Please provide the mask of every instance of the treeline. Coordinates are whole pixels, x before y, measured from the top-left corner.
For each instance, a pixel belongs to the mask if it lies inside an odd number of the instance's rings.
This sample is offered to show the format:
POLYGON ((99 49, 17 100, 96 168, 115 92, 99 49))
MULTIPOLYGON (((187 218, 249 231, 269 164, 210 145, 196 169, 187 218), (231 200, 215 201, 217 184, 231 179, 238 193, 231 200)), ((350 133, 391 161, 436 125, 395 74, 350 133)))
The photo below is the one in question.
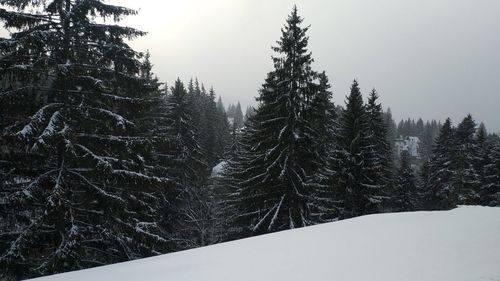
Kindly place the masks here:
POLYGON ((269 73, 259 93, 257 109, 249 108, 242 114, 241 105, 231 105, 226 113, 221 97, 217 100, 213 89, 208 90, 196 80, 185 84, 178 79, 170 88, 163 86, 154 75, 149 57, 130 49, 125 40, 145 34, 141 31, 105 22, 136 14, 133 10, 96 1, 4 1, 0 16, 5 26, 17 31, 0 41, 0 279, 14 280, 92 267, 212 244, 233 239, 379 212, 451 208, 459 204, 499 205, 500 145, 497 137, 487 135, 485 128, 477 130, 470 115, 455 129, 448 120, 444 123, 434 144, 431 157, 417 174, 408 160, 408 155, 402 155, 401 165, 395 166, 391 136, 397 135, 395 125, 391 130, 375 90, 371 91, 365 104, 358 83, 354 81, 344 107, 334 106, 327 74, 313 70, 311 53, 307 51, 308 37, 295 8, 287 20, 273 57, 274 70, 269 73), (211 175, 214 165, 219 173, 211 175))
POLYGON ((448 118, 445 123, 407 120, 395 126, 390 110, 383 112, 377 91, 372 89, 364 102, 358 82, 354 81, 343 108, 332 104, 329 82, 325 73, 312 70, 312 56, 307 50, 307 28, 301 28, 302 19, 294 8, 284 28, 273 58, 274 67, 261 88, 255 115, 247 121, 239 139, 235 155, 227 161, 224 172, 215 185, 223 194, 220 204, 222 224, 220 233, 226 240, 289 229, 368 214, 388 212, 449 209, 461 204, 472 204, 494 206, 500 205, 499 159, 498 152, 500 145, 498 135, 488 135, 483 124, 478 128, 471 116, 467 116, 455 129, 448 118), (421 140, 422 165, 415 165, 407 151, 394 157, 394 142, 398 136, 418 136, 421 140))

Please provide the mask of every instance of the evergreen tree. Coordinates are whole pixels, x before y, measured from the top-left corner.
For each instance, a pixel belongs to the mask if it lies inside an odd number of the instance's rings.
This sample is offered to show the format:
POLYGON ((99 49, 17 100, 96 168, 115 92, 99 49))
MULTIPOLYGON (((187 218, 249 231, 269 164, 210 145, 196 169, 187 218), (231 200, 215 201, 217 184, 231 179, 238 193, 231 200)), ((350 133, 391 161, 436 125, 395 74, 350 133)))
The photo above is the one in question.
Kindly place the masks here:
POLYGON ((244 122, 245 124, 247 120, 251 117, 255 115, 255 108, 251 106, 248 106, 246 109, 244 118, 244 122))
POLYGON ((7 195, 8 214, 4 215, 8 225, 16 228, 1 231, 9 237, 0 239, 0 267, 8 270, 2 271, 3 277, 18 279, 84 268, 143 257, 163 252, 166 242, 158 225, 158 211, 161 206, 161 196, 168 186, 169 179, 157 176, 154 169, 145 161, 151 153, 152 138, 144 137, 140 129, 141 120, 149 110, 150 101, 155 94, 151 82, 142 77, 140 55, 131 49, 124 41, 145 34, 135 29, 99 22, 110 18, 116 21, 124 16, 136 14, 133 10, 96 1, 55 0, 51 1, 1 1, 0 19, 6 28, 14 30, 10 38, 1 39, 0 73, 3 79, 0 91, 2 110, 1 141, 10 144, 2 152, 1 176, 3 181, 1 188, 7 195))
POLYGON ((242 128, 244 124, 244 118, 241 107, 240 102, 238 102, 234 110, 234 123, 238 129, 242 128))
POLYGON ((395 147, 396 138, 398 137, 397 134, 397 127, 394 121, 392 116, 392 112, 390 108, 388 108, 386 112, 384 114, 384 122, 385 126, 387 129, 387 136, 386 138, 389 145, 390 146, 391 156, 392 163, 395 163, 398 158, 395 147))
POLYGON ((192 119, 193 125, 196 129, 198 133, 197 138, 197 142, 201 145, 203 144, 202 135, 202 129, 203 111, 202 96, 200 86, 197 77, 195 80, 191 79, 188 85, 188 97, 190 109, 192 113, 192 119))
POLYGON ((203 126, 201 130, 202 138, 203 138, 201 144, 207 160, 209 167, 213 167, 218 164, 223 155, 223 149, 224 145, 220 142, 217 130, 219 121, 217 108, 215 100, 215 93, 212 87, 207 95, 202 86, 203 107, 204 113, 203 126))
POLYGON ((416 124, 415 131, 415 136, 419 137, 421 139, 423 138, 424 132, 424 123, 422 119, 423 118, 419 118, 416 124))
POLYGON ((231 132, 231 126, 228 120, 228 117, 224 108, 221 96, 217 103, 217 122, 216 126, 217 138, 217 154, 220 160, 225 158, 228 151, 234 142, 232 142, 233 138, 231 132))
POLYGON ((441 128, 440 133, 437 139, 433 150, 433 154, 430 161, 429 166, 430 173, 429 178, 429 188, 431 189, 427 204, 429 204, 434 209, 450 209, 454 207, 458 204, 458 194, 453 182, 455 177, 456 172, 454 157, 456 151, 455 136, 455 131, 451 124, 451 120, 448 118, 441 128))
POLYGON ((484 173, 485 175, 483 184, 480 192, 481 198, 481 204, 488 206, 500 206, 500 143, 496 142, 491 144, 487 157, 488 162, 484 168, 484 173))
POLYGON ((342 193, 345 195, 346 211, 343 217, 352 217, 377 212, 382 202, 382 198, 381 189, 379 185, 374 184, 376 179, 372 178, 375 173, 373 162, 375 156, 374 151, 374 146, 370 141, 370 130, 368 116, 357 81, 355 79, 352 85, 350 94, 346 100, 346 107, 340 116, 337 140, 340 151, 339 160, 340 158, 339 166, 335 169, 340 172, 340 184, 344 189, 342 193))
POLYGON ((299 27, 302 21, 295 6, 282 31, 282 35, 277 47, 272 48, 279 56, 273 57, 275 69, 269 73, 257 99, 260 104, 255 116, 247 120, 247 128, 243 133, 241 151, 234 160, 230 162, 229 174, 230 188, 238 197, 229 208, 238 213, 233 218, 240 236, 269 232, 305 226, 315 223, 310 212, 311 206, 312 184, 305 181, 318 170, 318 159, 319 137, 311 121, 313 109, 310 104, 315 98, 319 87, 315 80, 316 74, 310 67, 312 60, 311 55, 306 49, 308 41, 306 34, 308 28, 299 27))
POLYGON ((419 153, 421 158, 424 162, 429 160, 431 156, 432 152, 432 148, 434 143, 434 133, 431 125, 428 121, 424 126, 424 128, 419 147, 419 153))
POLYGON ((219 113, 219 114, 223 115, 227 115, 222 99, 222 98, 220 95, 217 101, 217 105, 216 103, 217 110, 219 113))
POLYGON ((417 182, 413 170, 411 166, 411 157, 407 151, 403 151, 401 154, 401 163, 396 175, 395 182, 395 193, 392 198, 395 211, 412 211, 416 210, 418 205, 417 186, 417 182))
POLYGON ((391 147, 387 140, 387 129, 383 117, 382 105, 378 101, 378 94, 374 88, 370 94, 366 108, 368 120, 368 134, 369 142, 372 147, 372 158, 370 163, 373 174, 369 176, 372 178, 372 189, 376 188, 380 189, 379 194, 385 194, 389 195, 389 190, 387 189, 391 186, 392 180, 392 163, 391 156, 392 154, 391 147))
POLYGON ((235 105, 231 104, 228 107, 227 112, 228 118, 232 118, 233 121, 232 121, 234 125, 235 108, 236 109, 235 105))
POLYGON ((455 135, 456 148, 455 159, 455 172, 454 183, 458 196, 458 204, 476 204, 479 200, 479 195, 480 177, 476 170, 476 166, 478 159, 478 147, 475 139, 476 125, 471 115, 467 115, 457 127, 455 135))
POLYGON ((173 225, 170 236, 176 244, 177 250, 186 249, 206 245, 210 235, 211 211, 209 207, 208 192, 205 184, 205 180, 208 176, 208 170, 199 144, 196 139, 197 132, 192 122, 192 114, 189 100, 189 96, 182 82, 178 78, 171 90, 171 94, 168 98, 168 113, 169 123, 167 131, 170 139, 174 141, 174 147, 171 152, 171 159, 169 163, 171 179, 176 182, 178 196, 175 199, 175 213, 177 216, 172 219, 171 225, 173 225))
POLYGON ((416 207, 420 210, 431 210, 435 207, 431 205, 433 202, 433 195, 430 178, 431 174, 430 165, 430 160, 425 160, 420 167, 419 176, 419 180, 417 186, 417 203, 416 207))

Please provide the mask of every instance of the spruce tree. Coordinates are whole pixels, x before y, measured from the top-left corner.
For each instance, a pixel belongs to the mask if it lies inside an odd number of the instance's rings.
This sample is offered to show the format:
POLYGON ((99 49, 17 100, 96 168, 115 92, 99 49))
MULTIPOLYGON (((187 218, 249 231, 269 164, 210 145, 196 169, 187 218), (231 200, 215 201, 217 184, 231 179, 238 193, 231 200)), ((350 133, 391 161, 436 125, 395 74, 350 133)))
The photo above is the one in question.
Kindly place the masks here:
POLYGON ((206 188, 206 180, 208 176, 208 169, 202 153, 201 148, 196 139, 197 130, 193 123, 192 113, 190 105, 189 96, 182 82, 178 78, 171 90, 171 95, 167 98, 168 110, 168 126, 167 128, 168 136, 174 143, 170 153, 170 159, 169 163, 170 171, 170 177, 176 184, 176 196, 175 201, 171 202, 175 205, 175 217, 171 219, 170 236, 176 245, 176 250, 186 249, 206 245, 210 230, 211 215, 209 205, 208 191, 206 188))
POLYGON ((432 152, 432 148, 434 143, 434 133, 432 127, 432 126, 428 121, 424 126, 423 134, 421 138, 421 141, 419 147, 419 153, 420 157, 424 162, 429 160, 431 156, 432 152))
POLYGON ((430 167, 430 160, 425 160, 420 167, 418 176, 417 191, 417 203, 416 207, 420 210, 431 210, 435 207, 431 205, 433 202, 433 196, 430 179, 431 174, 430 167))
POLYGON ((389 145, 390 146, 391 156, 392 163, 395 163, 398 158, 398 156, 396 153, 395 144, 397 136, 397 128, 396 124, 393 119, 392 112, 390 108, 388 108, 386 112, 384 114, 384 122, 385 126, 387 129, 387 136, 386 138, 389 145))
POLYGON ((339 146, 339 164, 336 168, 340 173, 340 184, 343 188, 344 200, 346 205, 344 217, 352 217, 377 212, 383 199, 380 186, 373 183, 377 180, 372 177, 375 173, 375 168, 373 160, 375 159, 374 146, 370 140, 370 130, 368 116, 357 81, 355 79, 352 85, 350 94, 346 97, 346 106, 340 117, 337 138, 337 142, 339 146))
MULTIPOLYGON (((230 164, 228 178, 233 183, 229 187, 237 197, 229 208, 234 210, 237 215, 232 218, 235 222, 235 230, 242 236, 269 232, 305 226, 315 223, 310 212, 311 205, 312 184, 306 182, 309 176, 315 173, 318 169, 317 159, 322 159, 317 154, 320 145, 318 141, 320 139, 311 122, 314 109, 310 104, 317 94, 318 85, 315 81, 316 73, 311 70, 312 57, 307 50, 308 38, 305 33, 309 30, 301 27, 302 20, 295 7, 288 18, 277 47, 272 48, 279 55, 273 58, 275 69, 269 73, 257 99, 259 106, 255 115, 247 121, 247 128, 243 131, 241 151, 230 164)), ((229 196, 229 201, 235 197, 229 196)))
POLYGON ((238 129, 242 128, 244 124, 244 118, 243 113, 242 111, 240 102, 238 102, 234 110, 234 123, 238 129))
POLYGON ((169 179, 157 176, 154 170, 146 161, 151 152, 152 139, 142 135, 140 123, 148 110, 155 92, 147 79, 141 76, 141 55, 130 48, 125 41, 144 34, 136 29, 100 22, 106 19, 118 21, 124 16, 135 15, 135 11, 122 7, 106 4, 102 1, 85 1, 55 0, 51 1, 0 1, 5 8, 0 10, 0 20, 14 33, 0 41, 0 72, 3 79, 0 86, 1 120, 1 142, 9 144, 2 150, 0 172, 2 179, 1 192, 7 195, 6 202, 9 212, 1 217, 11 229, 2 229, 3 237, 0 241, 0 268, 6 269, 1 277, 19 279, 79 269, 153 255, 164 251, 165 242, 158 224, 158 211, 161 206, 161 196, 168 186, 169 179))
POLYGON ((232 145, 231 126, 228 120, 228 118, 222 102, 222 98, 220 96, 217 105, 217 113, 216 117, 217 121, 216 126, 217 138, 217 153, 219 161, 226 158, 226 156, 232 145))
POLYGON ((492 143, 488 152, 487 159, 487 163, 484 167, 484 181, 480 192, 481 198, 481 204, 488 206, 500 206, 500 143, 492 143))
POLYGON ((201 144, 208 163, 209 167, 213 167, 218 164, 223 155, 223 150, 224 146, 223 141, 219 140, 219 135, 217 130, 220 122, 220 119, 218 115, 217 107, 215 99, 215 92, 212 87, 208 94, 204 91, 202 85, 203 109, 203 114, 204 118, 202 122, 201 134, 203 138, 201 144))
POLYGON ((368 126, 369 142, 372 147, 372 157, 370 164, 372 167, 373 174, 371 175, 373 188, 377 188, 380 189, 379 194, 390 195, 389 189, 392 184, 392 163, 391 154, 392 156, 391 146, 387 140, 387 128, 384 121, 382 105, 378 101, 379 96, 375 89, 373 89, 370 94, 366 108, 368 120, 368 126))
POLYGON ((310 177, 308 182, 311 186, 311 202, 313 202, 311 210, 311 216, 318 222, 328 221, 338 219, 344 212, 344 205, 340 203, 342 199, 341 189, 338 185, 338 180, 339 174, 336 168, 339 164, 338 154, 339 148, 335 140, 337 132, 337 122, 338 117, 334 103, 331 101, 332 95, 328 78, 324 71, 318 74, 318 91, 312 100, 310 108, 311 124, 316 132, 317 138, 317 156, 315 161, 318 163, 319 170, 310 177))
POLYGON ((407 151, 403 151, 401 154, 401 163, 396 175, 394 184, 395 194, 393 194, 392 201, 393 202, 395 211, 415 211, 418 205, 417 186, 417 181, 411 166, 411 157, 407 151))
POLYGON ((458 204, 458 194, 454 184, 454 180, 456 172, 455 161, 454 157, 456 152, 455 131, 451 124, 451 120, 448 118, 443 125, 437 138, 433 150, 433 154, 430 161, 429 166, 430 173, 428 183, 429 181, 430 195, 427 203, 434 209, 450 209, 454 207, 458 204))
POLYGON ((248 106, 246 109, 244 118, 245 122, 251 117, 255 115, 255 108, 251 106, 248 106))
POLYGON ((476 165, 478 160, 479 152, 475 137, 476 129, 476 125, 470 114, 458 125, 455 135, 456 151, 454 155, 455 161, 455 172, 454 183, 458 196, 458 204, 475 204, 479 202, 479 198, 480 176, 476 169, 476 165))

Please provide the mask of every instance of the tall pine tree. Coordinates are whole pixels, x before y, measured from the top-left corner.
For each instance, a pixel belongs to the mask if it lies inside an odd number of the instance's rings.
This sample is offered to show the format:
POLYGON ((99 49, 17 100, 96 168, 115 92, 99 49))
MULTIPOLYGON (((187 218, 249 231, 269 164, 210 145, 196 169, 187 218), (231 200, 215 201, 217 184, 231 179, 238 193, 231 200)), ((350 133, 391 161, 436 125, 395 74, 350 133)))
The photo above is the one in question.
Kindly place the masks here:
POLYGON ((453 181, 455 177, 456 171, 454 158, 456 150, 455 135, 455 131, 451 124, 451 120, 448 118, 443 125, 437 138, 433 150, 433 154, 429 163, 429 169, 430 173, 428 179, 428 186, 430 189, 429 196, 426 200, 428 205, 435 209, 449 209, 455 207, 458 203, 458 194, 453 181))
POLYGON ((374 146, 370 139, 370 128, 368 116, 357 81, 354 79, 350 93, 347 97, 346 102, 346 107, 343 111, 339 119, 339 125, 337 137, 337 142, 339 146, 339 162, 336 168, 340 173, 339 178, 339 184, 343 189, 344 201, 346 205, 343 217, 352 217, 377 212, 383 199, 380 186, 375 183, 376 179, 373 178, 376 168, 373 161, 375 159, 374 146))
POLYGON ((401 154, 401 163, 396 175, 394 184, 395 194, 393 194, 392 201, 394 205, 394 211, 401 211, 405 212, 410 211, 415 211, 418 206, 417 182, 414 172, 411 166, 411 159, 408 151, 403 151, 401 154))
POLYGON ((388 196, 390 195, 389 187, 392 187, 393 174, 392 155, 391 146, 387 139, 387 133, 388 129, 384 120, 382 105, 378 101, 379 96, 375 89, 373 89, 370 94, 366 106, 367 115, 368 119, 369 141, 372 147, 372 157, 370 165, 372 165, 372 170, 373 174, 369 176, 372 178, 372 189, 378 188, 377 194, 388 196))
POLYGON ((455 157, 455 172, 454 183, 458 197, 458 204, 475 204, 479 203, 480 176, 476 169, 476 165, 479 155, 479 151, 475 137, 476 129, 476 124, 469 113, 457 127, 455 135, 456 150, 455 157))
POLYGON ((149 100, 156 94, 151 83, 141 73, 140 54, 131 49, 124 40, 145 34, 135 29, 101 22, 106 19, 119 20, 124 16, 135 15, 135 11, 122 7, 106 4, 102 1, 72 1, 68 0, 28 1, 1 1, 0 20, 13 32, 10 37, 0 39, 0 72, 3 79, 0 91, 2 123, 0 127, 2 142, 9 144, 2 151, 0 171, 3 182, 1 188, 7 195, 8 213, 2 216, 13 229, 2 229, 0 263, 2 277, 18 279, 79 269, 153 255, 164 251, 165 242, 158 224, 158 210, 161 206, 161 197, 171 180, 158 176, 146 160, 151 152, 152 139, 141 134, 140 124, 150 105, 149 100))
POLYGON ((318 93, 317 74, 311 70, 312 57, 307 50, 308 38, 306 34, 308 28, 301 28, 302 20, 295 6, 282 31, 282 35, 277 47, 272 48, 279 55, 273 58, 275 70, 269 73, 258 98, 259 106, 255 115, 248 120, 242 139, 241 151, 231 164, 229 177, 233 178, 233 194, 237 194, 237 198, 233 202, 233 209, 238 214, 234 218, 237 232, 244 236, 305 226, 315 223, 311 213, 311 197, 313 193, 311 185, 307 183, 308 177, 318 171, 319 166, 318 159, 323 159, 318 154, 321 138, 312 123, 315 109, 310 105, 318 93))

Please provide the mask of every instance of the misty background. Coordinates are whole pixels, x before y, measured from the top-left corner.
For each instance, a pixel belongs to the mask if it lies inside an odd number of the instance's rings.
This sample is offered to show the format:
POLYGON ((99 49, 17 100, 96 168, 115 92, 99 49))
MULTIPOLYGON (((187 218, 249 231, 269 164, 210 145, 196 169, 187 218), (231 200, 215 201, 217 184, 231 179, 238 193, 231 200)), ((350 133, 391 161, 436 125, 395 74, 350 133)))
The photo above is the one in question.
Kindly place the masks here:
POLYGON ((325 70, 330 79, 336 104, 342 104, 354 77, 358 80, 365 96, 373 86, 379 91, 384 108, 391 107, 396 123, 402 118, 444 119, 450 116, 455 124, 470 112, 477 122, 484 121, 489 132, 500 132, 500 54, 500 0, 429 0, 417 1, 383 0, 379 1, 363 0, 336 1, 326 0, 271 0, 145 0, 139 1, 113 0, 109 2, 141 10, 138 15, 127 18, 123 23, 150 32, 147 36, 132 41, 132 46, 140 51, 150 50, 155 72, 162 81, 171 84, 178 76, 186 82, 192 77, 196 77, 208 87, 213 86, 218 95, 222 95, 225 105, 241 101, 243 108, 255 104, 254 98, 267 73, 272 69, 271 47, 281 34, 280 29, 295 3, 305 20, 305 25, 311 25, 309 48, 315 60, 313 68, 318 71, 325 70))

